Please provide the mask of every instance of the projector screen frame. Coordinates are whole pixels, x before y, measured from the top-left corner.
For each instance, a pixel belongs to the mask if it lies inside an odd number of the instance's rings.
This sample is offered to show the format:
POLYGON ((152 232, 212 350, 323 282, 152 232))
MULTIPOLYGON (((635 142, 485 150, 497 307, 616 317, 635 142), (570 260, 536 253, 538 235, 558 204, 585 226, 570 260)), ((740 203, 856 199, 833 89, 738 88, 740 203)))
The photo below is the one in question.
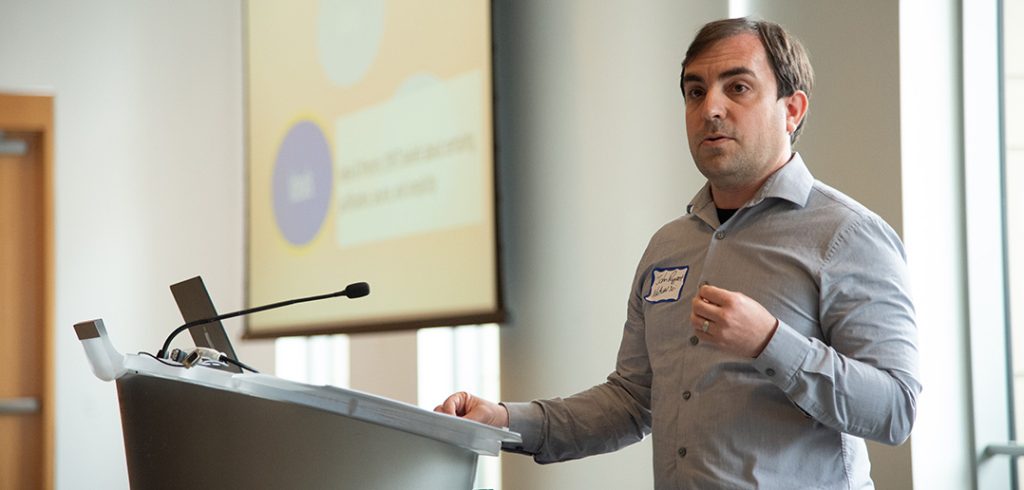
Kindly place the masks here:
MULTIPOLYGON (((504 276, 502 254, 502 231, 500 206, 499 117, 499 107, 497 89, 495 25, 495 0, 488 0, 488 20, 491 120, 491 143, 490 147, 492 174, 493 243, 495 308, 490 311, 460 315, 412 315, 402 318, 392 318, 379 321, 363 321, 359 320, 315 322, 295 327, 274 328, 262 327, 256 332, 251 326, 251 317, 243 317, 242 339, 271 339, 280 337, 385 332, 480 324, 502 324, 507 318, 504 294, 504 276)), ((258 306, 251 303, 250 279, 252 238, 250 201, 252 163, 250 154, 251 146, 249 41, 249 0, 242 2, 242 91, 243 137, 243 221, 244 235, 243 302, 248 307, 258 306)), ((359 299, 338 298, 329 301, 359 301, 359 299)), ((352 277, 349 282, 358 281, 363 279, 352 277)), ((292 298, 278 298, 272 301, 280 301, 292 298)), ((372 296, 374 288, 371 282, 370 289, 372 296)), ((339 289, 345 285, 339 283, 339 289)))

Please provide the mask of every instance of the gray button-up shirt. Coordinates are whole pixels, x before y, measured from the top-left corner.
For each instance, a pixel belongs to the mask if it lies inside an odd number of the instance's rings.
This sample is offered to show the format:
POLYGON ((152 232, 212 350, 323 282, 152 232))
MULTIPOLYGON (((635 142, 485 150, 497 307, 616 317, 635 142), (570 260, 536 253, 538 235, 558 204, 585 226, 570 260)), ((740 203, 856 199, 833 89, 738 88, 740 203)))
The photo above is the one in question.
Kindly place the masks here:
POLYGON ((687 214, 667 224, 654 235, 639 265, 631 293, 616 369, 606 382, 568 398, 508 404, 511 429, 523 435, 523 444, 505 449, 529 453, 541 464, 612 451, 653 434, 655 487, 660 488, 872 488, 864 438, 898 445, 910 435, 920 386, 917 374, 918 357, 913 307, 908 292, 904 250, 898 236, 882 219, 845 195, 813 179, 799 155, 795 156, 769 179, 753 199, 724 224, 720 224, 707 184, 692 201, 687 214), (755 359, 736 357, 697 339, 688 320, 691 302, 701 282, 749 295, 779 319, 778 329, 762 353, 755 359))

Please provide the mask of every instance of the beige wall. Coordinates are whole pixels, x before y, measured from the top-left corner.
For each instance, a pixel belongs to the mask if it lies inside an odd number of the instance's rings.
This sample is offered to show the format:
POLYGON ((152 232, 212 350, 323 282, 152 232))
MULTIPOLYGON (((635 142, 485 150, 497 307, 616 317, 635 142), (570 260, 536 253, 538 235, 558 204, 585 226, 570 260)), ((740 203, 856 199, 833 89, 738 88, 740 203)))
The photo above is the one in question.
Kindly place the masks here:
POLYGON ((852 2, 824 2, 812 0, 790 0, 783 2, 768 0, 747 0, 746 14, 779 22, 800 39, 808 50, 815 72, 815 86, 812 93, 810 111, 804 132, 797 146, 815 177, 853 197, 880 215, 900 233, 902 226, 902 198, 900 166, 900 123, 899 2, 876 0, 852 2))

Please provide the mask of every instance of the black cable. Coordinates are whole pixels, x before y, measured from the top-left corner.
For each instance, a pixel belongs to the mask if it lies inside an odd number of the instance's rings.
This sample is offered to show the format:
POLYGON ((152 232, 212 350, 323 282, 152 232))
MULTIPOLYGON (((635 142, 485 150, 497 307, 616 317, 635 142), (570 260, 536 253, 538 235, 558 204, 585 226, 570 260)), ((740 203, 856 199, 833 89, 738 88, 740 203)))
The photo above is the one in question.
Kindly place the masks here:
MULTIPOLYGON (((222 354, 221 354, 218 361, 237 366, 242 369, 246 370, 259 375, 259 371, 239 361, 222 354)), ((151 357, 161 363, 168 366, 182 368, 187 367, 184 364, 168 362, 150 353, 143 351, 139 351, 138 354, 151 357)))
POLYGON ((150 353, 143 351, 139 351, 139 355, 145 355, 151 357, 155 359, 159 362, 168 366, 175 367, 184 368, 185 366, 179 363, 171 363, 164 360, 150 353))
POLYGON ((219 360, 226 363, 235 365, 245 370, 251 371, 253 373, 258 374, 260 373, 256 370, 239 361, 222 354, 219 360))

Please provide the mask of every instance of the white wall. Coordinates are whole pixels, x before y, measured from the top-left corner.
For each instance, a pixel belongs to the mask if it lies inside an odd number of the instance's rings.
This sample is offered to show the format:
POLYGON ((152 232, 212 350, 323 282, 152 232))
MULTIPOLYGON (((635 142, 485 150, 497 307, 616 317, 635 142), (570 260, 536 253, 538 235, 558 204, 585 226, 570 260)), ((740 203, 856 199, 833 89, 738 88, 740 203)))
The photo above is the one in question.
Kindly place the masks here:
MULTIPOLYGON (((239 1, 103 0, 84 2, 52 0, 5 0, 0 7, 0 90, 41 91, 55 95, 56 351, 56 483, 59 488, 127 488, 125 460, 114 384, 101 382, 91 374, 84 353, 71 328, 78 321, 103 317, 116 347, 125 352, 156 351, 166 334, 181 321, 167 285, 201 273, 220 311, 241 308, 243 255, 241 11, 239 1)), ((273 368, 269 343, 237 343, 242 358, 259 367, 273 368)), ((239 323, 228 323, 230 333, 237 334, 239 323)))

